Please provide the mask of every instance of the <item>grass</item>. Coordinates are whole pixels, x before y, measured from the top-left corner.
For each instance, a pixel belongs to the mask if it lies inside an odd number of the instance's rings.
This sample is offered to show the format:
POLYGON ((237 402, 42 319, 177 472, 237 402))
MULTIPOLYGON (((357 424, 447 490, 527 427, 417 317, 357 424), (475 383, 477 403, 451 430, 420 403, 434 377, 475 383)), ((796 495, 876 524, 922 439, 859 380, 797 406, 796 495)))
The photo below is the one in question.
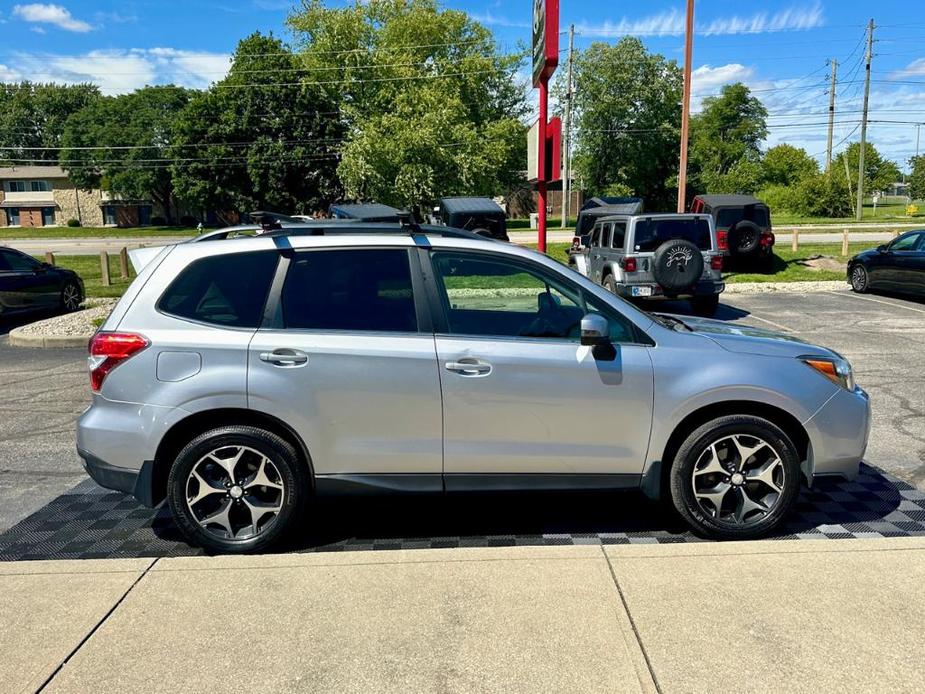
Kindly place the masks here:
MULTIPOLYGON (((813 269, 804 264, 809 260, 819 257, 830 258, 845 264, 850 257, 864 250, 871 248, 871 244, 863 243, 849 243, 848 256, 841 256, 841 244, 813 244, 801 245, 797 252, 793 252, 789 246, 775 246, 775 256, 771 273, 731 272, 725 274, 726 283, 759 282, 834 281, 845 280, 845 271, 813 269)), ((567 264, 567 251, 570 244, 559 243, 547 245, 548 256, 561 263, 567 264)))
POLYGON ((57 239, 76 238, 129 238, 159 236, 193 236, 198 233, 195 228, 181 227, 106 228, 90 227, 42 227, 40 228, 0 228, 0 239, 30 239, 53 238, 57 239))
MULTIPOLYGON (((94 298, 109 297, 116 298, 121 297, 136 274, 129 263, 129 279, 125 280, 120 278, 119 255, 110 255, 109 260, 111 286, 103 286, 102 281, 102 270, 99 256, 56 256, 56 266, 73 270, 78 273, 84 282, 87 298, 94 298)), ((38 260, 44 260, 40 256, 38 260)))

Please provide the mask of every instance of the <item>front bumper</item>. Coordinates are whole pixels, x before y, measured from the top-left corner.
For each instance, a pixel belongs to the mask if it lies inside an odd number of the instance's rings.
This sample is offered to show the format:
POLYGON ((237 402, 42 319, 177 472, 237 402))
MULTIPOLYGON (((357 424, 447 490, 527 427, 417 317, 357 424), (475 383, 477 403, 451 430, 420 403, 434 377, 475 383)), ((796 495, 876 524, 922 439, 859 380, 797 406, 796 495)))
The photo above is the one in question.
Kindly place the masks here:
POLYGON ((870 402, 868 394, 860 388, 850 391, 840 388, 804 425, 810 439, 812 476, 836 475, 854 479, 859 475, 859 465, 867 449, 871 425, 870 402))
POLYGON ((721 281, 707 280, 701 280, 690 290, 680 293, 667 293, 659 284, 652 282, 644 282, 628 284, 622 283, 616 283, 616 294, 624 298, 638 298, 672 300, 690 298, 696 296, 704 296, 717 295, 725 291, 725 283, 721 281))

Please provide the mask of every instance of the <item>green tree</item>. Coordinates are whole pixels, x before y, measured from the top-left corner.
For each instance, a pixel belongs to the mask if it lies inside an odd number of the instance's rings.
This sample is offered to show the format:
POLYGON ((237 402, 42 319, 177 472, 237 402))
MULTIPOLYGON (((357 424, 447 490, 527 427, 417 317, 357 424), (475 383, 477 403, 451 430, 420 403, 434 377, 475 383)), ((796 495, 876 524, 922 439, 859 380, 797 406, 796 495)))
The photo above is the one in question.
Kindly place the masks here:
POLYGON ((909 186, 910 195, 913 200, 920 200, 925 199, 925 155, 921 155, 910 158, 909 163, 911 172, 907 179, 909 186))
POLYGON ((791 186, 808 177, 819 173, 818 163, 802 148, 798 148, 788 144, 781 144, 766 150, 761 163, 763 177, 765 184, 772 185, 791 186))
POLYGON ((690 154, 692 187, 710 193, 752 193, 761 185, 760 144, 767 137, 766 109, 744 84, 736 83, 722 87, 721 96, 704 98, 702 111, 692 118, 690 154))
POLYGON ((299 61, 279 39, 257 33, 239 42, 227 77, 193 98, 177 119, 172 150, 175 160, 173 173, 178 197, 191 204, 222 211, 250 212, 259 209, 289 213, 311 213, 341 195, 336 170, 337 154, 345 129, 336 105, 317 84, 301 83, 299 61))
POLYGON ((288 20, 295 34, 306 83, 317 84, 339 103, 349 131, 338 171, 350 198, 371 198, 397 206, 421 207, 446 194, 496 195, 520 179, 526 158, 526 129, 521 119, 525 112, 524 93, 514 78, 522 56, 501 54, 490 31, 459 10, 444 10, 433 0, 382 0, 328 8, 319 0, 310 0, 288 20))
MULTIPOLYGON (((661 55, 648 52, 640 40, 627 37, 613 45, 597 42, 577 54, 574 64, 575 91, 573 104, 576 141, 574 168, 592 194, 600 194, 615 186, 645 198, 649 207, 655 209, 668 205, 675 195, 671 188, 676 182, 681 113, 678 105, 682 95, 682 73, 676 62, 661 55)), ((562 94, 561 81, 555 92, 562 94)))
POLYGON ((126 199, 152 199, 164 209, 169 222, 173 221, 174 186, 170 166, 170 151, 174 124, 180 111, 188 102, 190 94, 186 89, 173 86, 145 87, 130 94, 98 99, 70 117, 64 129, 60 162, 76 185, 83 188, 101 187, 126 199))
MULTIPOLYGON (((897 165, 880 154, 873 144, 867 142, 865 149, 865 194, 884 190, 901 178, 901 173, 897 165)), ((857 191, 860 148, 860 142, 854 142, 834 158, 832 165, 832 172, 834 176, 839 177, 844 184, 847 176, 850 182, 850 190, 857 191), (847 174, 844 167, 847 160, 847 174)))
POLYGON ((66 121, 70 116, 100 98, 99 88, 92 85, 64 85, 23 82, 16 84, 0 84, 0 160, 18 163, 42 162, 53 163, 59 158, 58 152, 66 121))
POLYGON ((844 178, 840 179, 834 171, 828 174, 817 174, 803 179, 796 187, 797 193, 796 197, 797 203, 792 211, 800 215, 838 218, 850 216, 854 208, 851 196, 844 186, 844 178))

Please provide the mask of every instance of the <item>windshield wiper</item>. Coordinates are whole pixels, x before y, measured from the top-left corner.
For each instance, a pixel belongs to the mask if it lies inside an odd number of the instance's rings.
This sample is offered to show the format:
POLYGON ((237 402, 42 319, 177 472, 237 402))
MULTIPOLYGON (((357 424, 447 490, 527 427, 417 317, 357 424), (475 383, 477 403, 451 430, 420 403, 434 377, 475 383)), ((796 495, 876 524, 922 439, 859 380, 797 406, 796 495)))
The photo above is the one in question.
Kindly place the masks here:
POLYGON ((677 331, 684 330, 692 332, 692 328, 681 320, 672 316, 666 314, 652 313, 648 314, 657 322, 664 326, 677 331))

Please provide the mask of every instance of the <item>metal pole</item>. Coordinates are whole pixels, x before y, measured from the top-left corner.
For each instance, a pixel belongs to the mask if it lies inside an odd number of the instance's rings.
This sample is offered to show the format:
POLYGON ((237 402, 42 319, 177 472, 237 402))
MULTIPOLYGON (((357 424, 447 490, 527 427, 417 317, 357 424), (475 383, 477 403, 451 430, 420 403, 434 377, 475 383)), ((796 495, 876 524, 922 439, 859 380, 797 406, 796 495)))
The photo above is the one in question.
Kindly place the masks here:
POLYGON ((678 181, 678 200, 677 209, 678 213, 684 213, 686 205, 686 189, 689 129, 691 89, 692 57, 694 21, 694 0, 687 0, 686 36, 685 49, 684 80, 680 152, 680 161, 678 181))
POLYGON ((826 158, 826 164, 825 169, 827 173, 830 170, 833 151, 833 138, 835 115, 836 89, 837 71, 838 61, 832 58, 831 63, 832 70, 831 75, 829 110, 828 132, 826 158))
POLYGON ((873 34, 875 27, 874 21, 872 18, 868 25, 868 35, 866 59, 866 71, 861 130, 861 136, 859 156, 859 177, 857 193, 856 220, 862 222, 865 168, 866 141, 869 101, 870 88, 873 34))
POLYGON ((570 187, 571 168, 570 163, 571 141, 570 137, 571 129, 571 117, 573 93, 573 61, 574 23, 569 27, 569 43, 566 100, 564 127, 564 149, 563 153, 564 169, 562 173, 562 213, 561 228, 567 228, 570 212, 570 187))
POLYGON ((916 126, 917 130, 916 145, 916 155, 914 156, 919 157, 920 132, 922 124, 917 124, 916 126))
POLYGON ((547 196, 546 159, 547 124, 548 110, 548 76, 542 76, 539 85, 539 143, 537 156, 538 160, 539 174, 537 185, 538 191, 538 251, 546 253, 547 229, 547 217, 546 200, 547 196))

